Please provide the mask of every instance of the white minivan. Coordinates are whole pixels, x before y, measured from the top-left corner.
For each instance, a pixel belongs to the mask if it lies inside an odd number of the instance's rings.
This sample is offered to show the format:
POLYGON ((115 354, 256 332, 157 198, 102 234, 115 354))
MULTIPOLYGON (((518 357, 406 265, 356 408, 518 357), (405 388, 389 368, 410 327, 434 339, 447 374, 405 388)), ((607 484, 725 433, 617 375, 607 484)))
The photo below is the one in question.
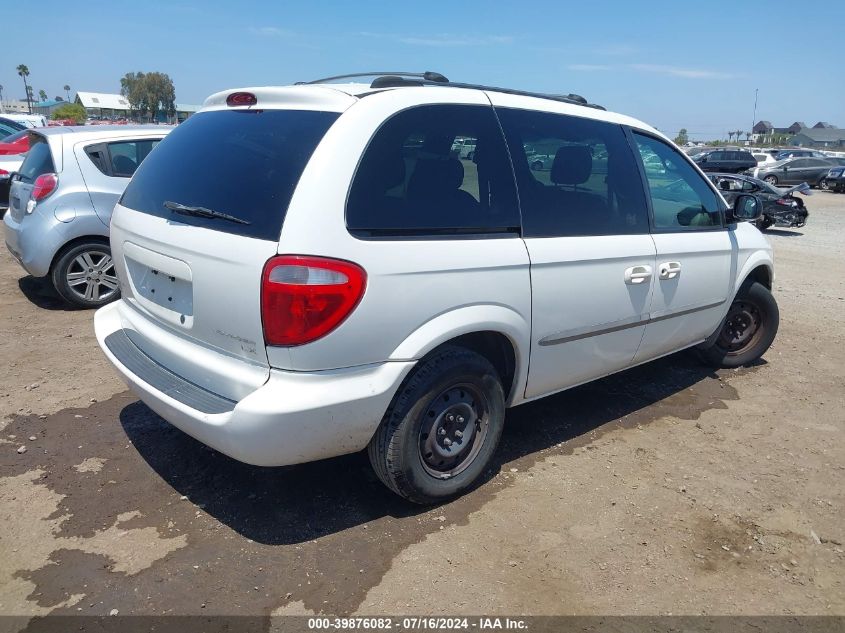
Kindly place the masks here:
POLYGON ((752 196, 739 196, 732 209, 690 159, 653 127, 571 97, 557 97, 449 82, 438 74, 382 76, 363 83, 327 82, 225 91, 207 98, 203 109, 173 131, 140 166, 113 212, 110 241, 123 298, 95 313, 96 334, 103 351, 129 385, 149 407, 183 431, 238 461, 267 466, 295 464, 367 449, 376 473, 391 490, 417 503, 435 502, 466 491, 485 471, 501 435, 506 409, 695 345, 705 361, 731 368, 757 360, 773 342, 780 318, 772 295, 773 265, 771 245, 748 220, 758 219, 760 203, 752 196), (554 157, 548 170, 531 170, 526 152, 540 145, 554 157), (454 152, 456 139, 476 147, 471 157, 454 152), (660 170, 643 164, 658 157, 660 170))

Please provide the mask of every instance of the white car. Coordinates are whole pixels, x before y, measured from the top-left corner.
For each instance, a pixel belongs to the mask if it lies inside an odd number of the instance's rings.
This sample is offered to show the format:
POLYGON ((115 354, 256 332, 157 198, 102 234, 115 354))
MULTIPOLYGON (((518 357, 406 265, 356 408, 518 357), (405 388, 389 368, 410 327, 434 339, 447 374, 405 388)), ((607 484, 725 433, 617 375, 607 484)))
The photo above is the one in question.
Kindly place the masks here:
POLYGON ((44 115, 32 114, 1 113, 0 116, 17 122, 29 128, 47 127, 48 123, 47 119, 44 115))
POLYGON ((778 329, 778 309, 771 292, 773 277, 772 247, 750 221, 759 217, 759 201, 741 194, 731 209, 703 173, 661 133, 640 121, 566 98, 391 75, 368 83, 321 83, 224 91, 208 97, 202 110, 175 129, 140 166, 113 212, 110 241, 123 298, 97 311, 94 328, 103 352, 148 407, 193 437, 238 460, 264 466, 295 464, 367 449, 375 472, 391 490, 417 503, 435 502, 466 491, 488 467, 503 428, 506 409, 695 345, 713 366, 733 367, 753 362, 767 350, 778 329), (550 171, 531 171, 525 147, 556 147, 550 171), (474 139, 479 149, 473 162, 459 160, 452 151, 457 138, 474 139), (663 173, 644 168, 642 155, 659 157, 663 173))

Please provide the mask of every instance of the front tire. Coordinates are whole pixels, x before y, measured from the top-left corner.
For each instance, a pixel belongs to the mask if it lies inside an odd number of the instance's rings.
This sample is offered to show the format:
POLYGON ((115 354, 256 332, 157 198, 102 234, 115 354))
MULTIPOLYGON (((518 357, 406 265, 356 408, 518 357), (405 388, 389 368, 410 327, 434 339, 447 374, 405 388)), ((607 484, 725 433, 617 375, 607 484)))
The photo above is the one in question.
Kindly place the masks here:
POLYGON ((426 504, 437 503, 460 494, 470 488, 487 468, 501 436, 505 414, 504 393, 498 373, 486 358, 464 348, 447 346, 435 351, 421 361, 397 393, 368 447, 369 458, 377 475, 386 486, 399 495, 415 503, 426 504))
POLYGON ((707 347, 699 349, 699 354, 706 363, 717 368, 733 368, 748 365, 759 359, 770 347, 777 333, 779 322, 779 309, 773 296, 767 288, 758 282, 753 282, 742 287, 735 298, 715 340, 707 347))
POLYGON ((119 286, 109 245, 101 241, 89 240, 75 245, 61 253, 53 266, 51 274, 53 286, 62 298, 72 305, 83 308, 97 308, 119 297, 120 293, 119 286))
POLYGON ((818 186, 821 190, 825 190, 826 191, 830 190, 830 186, 828 181, 826 178, 822 178, 819 182, 818 186))

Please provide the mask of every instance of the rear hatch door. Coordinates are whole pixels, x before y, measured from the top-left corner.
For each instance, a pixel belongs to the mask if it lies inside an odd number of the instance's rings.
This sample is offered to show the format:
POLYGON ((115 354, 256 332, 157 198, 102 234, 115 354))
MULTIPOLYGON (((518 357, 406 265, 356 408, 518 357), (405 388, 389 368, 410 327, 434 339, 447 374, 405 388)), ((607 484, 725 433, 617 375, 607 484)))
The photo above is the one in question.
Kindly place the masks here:
POLYGON ((111 226, 112 245, 125 300, 148 319, 182 339, 195 343, 200 354, 195 358, 177 358, 153 335, 145 336, 139 328, 135 343, 156 360, 182 376, 226 396, 237 398, 244 394, 226 392, 232 387, 224 374, 214 378, 215 369, 197 361, 209 350, 265 368, 269 367, 264 343, 260 304, 262 270, 266 261, 277 253, 280 232, 290 198, 310 155, 339 114, 332 112, 279 109, 255 110, 232 109, 200 112, 171 132, 137 169, 113 214, 111 226))

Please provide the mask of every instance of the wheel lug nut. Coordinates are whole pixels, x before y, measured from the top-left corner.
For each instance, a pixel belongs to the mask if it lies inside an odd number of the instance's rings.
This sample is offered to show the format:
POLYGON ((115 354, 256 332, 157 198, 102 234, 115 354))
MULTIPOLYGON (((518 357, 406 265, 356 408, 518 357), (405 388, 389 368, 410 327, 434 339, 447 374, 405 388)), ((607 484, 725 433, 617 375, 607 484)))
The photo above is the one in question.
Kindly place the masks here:
POLYGON ((451 414, 447 416, 447 420, 451 422, 454 422, 455 418, 455 416, 451 414))
POLYGON ((446 430, 442 428, 440 428, 438 432, 438 434, 442 436, 445 435, 446 435, 446 430))
POLYGON ((465 419, 463 416, 459 416, 458 415, 457 420, 460 423, 462 423, 466 420, 465 419))
POLYGON ((463 432, 459 430, 456 430, 455 432, 455 436, 458 438, 462 438, 463 436, 463 432))
POLYGON ((443 441, 444 445, 447 446, 447 447, 452 445, 452 440, 448 438, 445 438, 443 441))

